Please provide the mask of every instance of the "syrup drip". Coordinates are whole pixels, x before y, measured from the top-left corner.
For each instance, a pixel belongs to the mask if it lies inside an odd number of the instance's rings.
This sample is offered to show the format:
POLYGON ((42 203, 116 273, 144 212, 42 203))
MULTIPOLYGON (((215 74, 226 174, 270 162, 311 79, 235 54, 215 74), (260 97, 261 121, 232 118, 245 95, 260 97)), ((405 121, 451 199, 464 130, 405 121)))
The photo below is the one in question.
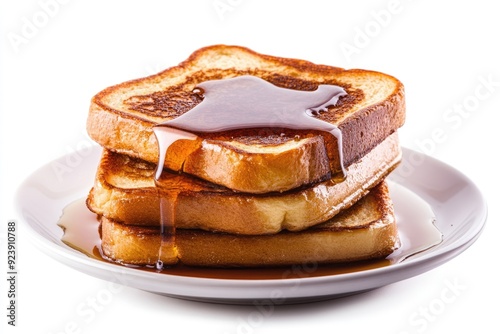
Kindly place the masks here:
MULTIPOLYGON (((163 186, 162 180, 163 168, 157 167, 155 175, 155 181, 156 187, 160 201, 160 214, 161 244, 159 248, 158 260, 156 264, 156 270, 161 271, 164 267, 164 259, 169 258, 171 262, 175 263, 177 256, 175 241, 175 211, 177 200, 180 190, 170 185, 169 187, 163 186)), ((168 149, 175 142, 182 139, 191 140, 195 140, 198 136, 178 129, 163 127, 155 127, 154 130, 158 143, 159 149, 159 162, 158 166, 163 166, 165 161, 168 149)))
POLYGON ((335 105, 340 97, 347 94, 341 87, 330 85, 319 85, 315 91, 302 91, 283 88, 278 87, 260 78, 246 75, 229 79, 207 81, 198 85, 192 92, 203 96, 203 101, 188 112, 174 119, 155 126, 153 130, 157 138, 159 153, 158 165, 155 175, 157 187, 163 190, 158 193, 161 199, 162 238, 157 265, 157 270, 162 270, 164 265, 162 252, 169 247, 175 251, 175 207, 179 190, 161 187, 161 177, 169 147, 178 140, 195 140, 199 137, 194 133, 204 133, 266 127, 285 128, 295 130, 315 130, 328 132, 335 137, 337 141, 341 171, 340 179, 344 179, 346 174, 343 155, 342 135, 340 129, 334 125, 314 117, 329 106, 335 105))

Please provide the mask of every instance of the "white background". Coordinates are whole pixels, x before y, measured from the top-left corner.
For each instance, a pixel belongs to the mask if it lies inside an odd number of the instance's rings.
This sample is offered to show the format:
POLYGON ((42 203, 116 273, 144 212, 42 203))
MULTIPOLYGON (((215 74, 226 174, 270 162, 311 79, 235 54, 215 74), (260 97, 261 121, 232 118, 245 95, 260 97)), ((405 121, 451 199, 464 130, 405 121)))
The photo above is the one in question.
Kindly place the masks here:
POLYGON ((488 328, 490 332, 498 331, 498 280, 493 271, 498 263, 499 208, 495 201, 499 184, 495 157, 498 153, 498 115, 500 104, 500 55, 498 34, 500 27, 497 7, 487 0, 446 2, 401 0, 353 1, 262 1, 228 0, 180 1, 85 1, 27 0, 1 2, 0 15, 1 112, 0 207, 2 272, 6 271, 5 225, 9 219, 18 220, 18 327, 7 326, 6 278, 0 277, 0 323, 7 333, 80 333, 195 331, 205 333, 270 333, 280 329, 290 333, 336 332, 375 333, 420 333, 471 332, 488 328), (83 317, 76 310, 108 288, 108 283, 70 269, 38 251, 26 240, 20 216, 14 209, 13 194, 24 178, 43 164, 86 145, 85 124, 90 98, 103 88, 122 81, 147 75, 178 63, 199 47, 217 43, 244 45, 261 53, 305 59, 315 62, 349 68, 366 68, 393 74, 405 84, 407 97, 407 121, 400 133, 403 145, 430 154, 464 172, 479 186, 490 206, 487 226, 478 241, 459 257, 425 274, 364 294, 348 298, 317 303, 276 308, 272 313, 252 320, 253 307, 215 305, 170 299, 125 287, 113 293, 112 299, 91 317, 83 317), (453 300, 418 324, 411 320, 432 305, 437 305, 443 291, 452 283, 461 286, 453 300))

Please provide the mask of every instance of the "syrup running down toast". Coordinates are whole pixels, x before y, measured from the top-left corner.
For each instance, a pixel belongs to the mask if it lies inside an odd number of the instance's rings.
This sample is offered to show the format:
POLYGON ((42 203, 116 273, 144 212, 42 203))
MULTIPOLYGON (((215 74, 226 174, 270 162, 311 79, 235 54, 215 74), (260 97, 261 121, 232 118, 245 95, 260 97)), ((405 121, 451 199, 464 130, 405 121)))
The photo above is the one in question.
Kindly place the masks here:
POLYGON ((101 222, 102 252, 108 259, 124 264, 155 265, 161 270, 164 265, 227 266, 255 267, 292 264, 307 261, 318 263, 347 262, 385 257, 399 246, 397 228, 389 192, 384 180, 402 159, 397 132, 405 120, 404 86, 392 76, 369 70, 347 70, 300 60, 263 55, 239 46, 216 45, 197 50, 185 61, 155 75, 130 81, 104 89, 92 98, 87 123, 88 134, 104 149, 86 204, 101 222))

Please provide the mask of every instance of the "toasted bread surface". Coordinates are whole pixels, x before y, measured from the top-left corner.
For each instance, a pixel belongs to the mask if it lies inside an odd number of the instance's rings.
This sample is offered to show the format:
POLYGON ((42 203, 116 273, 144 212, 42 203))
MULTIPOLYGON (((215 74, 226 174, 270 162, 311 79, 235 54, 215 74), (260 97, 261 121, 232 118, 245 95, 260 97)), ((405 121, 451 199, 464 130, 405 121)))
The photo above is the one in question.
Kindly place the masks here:
MULTIPOLYGON (((386 183, 382 182, 354 205, 328 221, 300 232, 285 231, 272 235, 249 236, 210 232, 199 230, 178 229, 175 238, 177 258, 171 256, 172 250, 164 249, 161 254, 168 254, 160 259, 166 264, 174 264, 178 261, 188 265, 215 267, 248 267, 286 265, 301 263, 326 263, 347 262, 385 257, 394 251, 399 245, 399 241, 393 208, 386 183)), ((101 216, 102 248, 106 257, 118 262, 128 264, 153 265, 157 262, 161 241, 159 227, 126 225, 101 216)))
MULTIPOLYGON (((201 98, 192 92, 196 85, 208 80, 229 78, 242 75, 254 75, 281 87, 300 90, 315 90, 319 84, 334 84, 342 87, 348 94, 335 105, 316 117, 340 127, 343 137, 344 164, 348 166, 358 160, 400 127, 404 123, 405 113, 404 88, 398 80, 386 74, 364 70, 345 70, 340 68, 315 64, 301 60, 275 57, 259 54, 243 47, 217 45, 197 50, 183 63, 152 76, 123 83, 103 90, 92 99, 87 124, 88 133, 93 139, 107 149, 139 158, 154 163, 158 162, 158 150, 152 127, 160 123, 177 117, 188 111, 201 102, 201 98)), ((329 174, 340 170, 336 138, 325 133, 314 131, 293 131, 279 128, 279 120, 270 120, 269 128, 249 129, 221 133, 199 134, 202 140, 175 143, 171 146, 165 166, 170 169, 183 171, 234 190, 255 193, 265 193, 271 191, 285 191, 325 179, 329 174)))
MULTIPOLYGON (((187 175, 170 173, 163 186, 171 186, 180 189, 176 209, 176 227, 186 229, 201 229, 211 231, 220 231, 238 234, 270 234, 285 230, 298 231, 325 221, 353 204, 397 166, 401 158, 401 153, 397 133, 390 136, 361 159, 348 167, 346 180, 340 182, 330 179, 311 186, 286 192, 255 195, 235 192, 229 189, 187 175)), ((116 221, 134 225, 160 225, 160 208, 158 194, 154 179, 155 165, 144 161, 104 150, 95 181, 87 200, 88 207, 94 212, 116 221)))

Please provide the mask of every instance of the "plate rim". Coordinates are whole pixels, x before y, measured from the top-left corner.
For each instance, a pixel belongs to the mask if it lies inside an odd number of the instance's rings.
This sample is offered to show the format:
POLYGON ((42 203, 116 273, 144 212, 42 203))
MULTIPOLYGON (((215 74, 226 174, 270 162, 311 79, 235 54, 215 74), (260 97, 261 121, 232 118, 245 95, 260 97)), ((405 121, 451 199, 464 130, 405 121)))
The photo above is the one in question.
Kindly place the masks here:
MULTIPOLYGON (((32 172, 18 188, 15 197, 16 210, 21 217, 22 224, 28 228, 30 239, 41 251, 66 265, 86 274, 106 280, 116 274, 129 276, 133 279, 148 280, 152 279, 154 283, 150 287, 124 280, 119 283, 153 292, 179 298, 228 303, 245 303, 256 300, 268 298, 262 295, 255 297, 236 295, 214 296, 213 293, 175 294, 169 289, 151 288, 155 285, 169 283, 187 285, 196 285, 201 282, 209 288, 230 286, 231 290, 244 288, 249 289, 255 288, 266 292, 269 297, 269 289, 276 289, 284 286, 313 285, 335 284, 341 281, 361 281, 366 277, 394 276, 396 273, 406 271, 405 275, 400 275, 374 287, 359 286, 359 290, 336 292, 332 291, 331 296, 320 293, 316 294, 310 291, 295 291, 291 296, 287 297, 286 303, 301 301, 305 299, 332 298, 347 294, 357 293, 376 288, 422 274, 450 260, 464 251, 478 239, 487 221, 488 211, 486 200, 477 186, 465 175, 455 168, 437 159, 416 151, 403 147, 403 162, 412 154, 424 159, 423 164, 430 164, 446 170, 456 178, 460 178, 474 193, 475 198, 481 207, 477 209, 480 214, 472 218, 474 223, 467 233, 462 234, 458 239, 445 246, 425 251, 415 258, 385 267, 377 268, 351 273, 301 278, 271 279, 226 279, 199 277, 189 277, 176 275, 151 273, 93 259, 65 245, 58 244, 47 238, 36 230, 28 220, 24 211, 21 197, 30 180, 47 168, 55 161, 62 161, 68 154, 43 165, 32 172), (88 266, 87 270, 82 270, 81 265, 88 266), (417 269, 431 260, 424 268, 417 269)), ((100 146, 93 146, 91 150, 90 159, 99 159, 101 150, 100 146)), ((405 187, 405 185, 392 179, 392 173, 388 179, 405 187)), ((89 180, 90 187, 94 180, 89 180)))

